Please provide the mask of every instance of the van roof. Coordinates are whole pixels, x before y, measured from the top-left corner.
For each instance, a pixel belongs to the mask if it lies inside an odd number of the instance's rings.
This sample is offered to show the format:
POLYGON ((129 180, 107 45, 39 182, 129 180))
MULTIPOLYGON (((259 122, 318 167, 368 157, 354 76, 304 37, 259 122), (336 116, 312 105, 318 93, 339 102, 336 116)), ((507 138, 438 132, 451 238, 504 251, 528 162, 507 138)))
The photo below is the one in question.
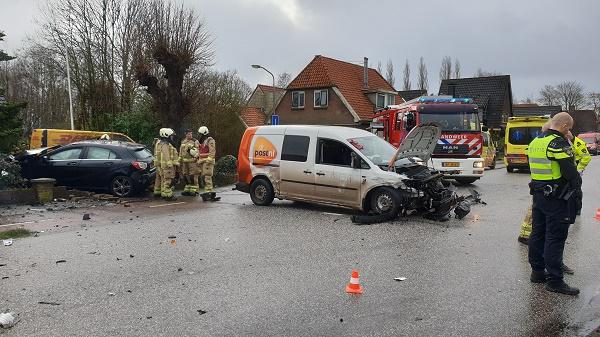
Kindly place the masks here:
POLYGON ((262 126, 256 127, 258 134, 263 133, 260 131, 272 132, 278 134, 284 134, 288 130, 295 130, 299 131, 306 130, 316 129, 324 131, 335 134, 343 138, 361 137, 368 136, 374 136, 374 134, 370 132, 361 129, 349 127, 337 126, 311 125, 279 125, 275 126, 262 126))

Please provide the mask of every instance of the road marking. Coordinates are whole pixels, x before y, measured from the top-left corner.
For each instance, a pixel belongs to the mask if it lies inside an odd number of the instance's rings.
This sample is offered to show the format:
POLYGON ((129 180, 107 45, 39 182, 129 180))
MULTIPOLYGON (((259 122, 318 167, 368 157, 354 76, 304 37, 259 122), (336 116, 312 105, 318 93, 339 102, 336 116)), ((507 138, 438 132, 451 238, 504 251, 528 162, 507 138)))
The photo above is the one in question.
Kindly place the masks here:
POLYGON ((0 227, 4 227, 20 225, 29 224, 44 222, 51 221, 55 219, 46 219, 46 220, 28 221, 19 223, 15 223, 9 224, 0 225, 0 227))
POLYGON ((156 205, 148 206, 149 208, 153 208, 169 206, 174 205, 184 204, 187 202, 175 202, 177 203, 172 203, 156 205))

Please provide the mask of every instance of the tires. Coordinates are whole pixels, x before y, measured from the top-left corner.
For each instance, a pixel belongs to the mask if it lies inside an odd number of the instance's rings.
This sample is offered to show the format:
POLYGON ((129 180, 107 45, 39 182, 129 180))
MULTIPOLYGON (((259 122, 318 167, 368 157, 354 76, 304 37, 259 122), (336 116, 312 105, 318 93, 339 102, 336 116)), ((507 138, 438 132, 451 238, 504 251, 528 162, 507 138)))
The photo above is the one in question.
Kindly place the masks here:
POLYGON ((506 169, 508 173, 512 173, 514 172, 514 168, 511 166, 507 166, 506 169))
POLYGON ((111 182, 109 187, 111 194, 112 194, 118 197, 129 197, 135 192, 135 188, 133 180, 129 177, 120 175, 113 178, 111 182))
POLYGON ((479 179, 480 178, 455 178, 458 184, 463 185, 467 185, 471 184, 479 179))
POLYGON ((258 206, 268 206, 273 202, 274 198, 274 191, 272 186, 270 182, 263 178, 258 178, 251 184, 250 189, 250 196, 253 203, 258 206))
POLYGON ((370 210, 377 214, 384 214, 397 215, 401 208, 401 199, 399 193, 395 189, 388 187, 381 187, 376 190, 371 194, 370 199, 370 210))

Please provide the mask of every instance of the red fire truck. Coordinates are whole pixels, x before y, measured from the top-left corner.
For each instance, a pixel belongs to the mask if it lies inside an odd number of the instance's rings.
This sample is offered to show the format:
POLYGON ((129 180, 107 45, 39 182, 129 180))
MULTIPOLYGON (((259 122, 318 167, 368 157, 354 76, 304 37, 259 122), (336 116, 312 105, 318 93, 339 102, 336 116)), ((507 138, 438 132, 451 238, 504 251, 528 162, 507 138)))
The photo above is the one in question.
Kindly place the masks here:
POLYGON ((378 135, 397 147, 412 128, 423 123, 435 123, 442 128, 442 134, 436 147, 429 165, 442 172, 447 172, 449 177, 454 178, 458 183, 469 184, 482 177, 484 172, 484 162, 481 157, 483 141, 478 108, 470 98, 453 98, 449 96, 423 96, 399 105, 391 105, 374 115, 371 128, 378 135))

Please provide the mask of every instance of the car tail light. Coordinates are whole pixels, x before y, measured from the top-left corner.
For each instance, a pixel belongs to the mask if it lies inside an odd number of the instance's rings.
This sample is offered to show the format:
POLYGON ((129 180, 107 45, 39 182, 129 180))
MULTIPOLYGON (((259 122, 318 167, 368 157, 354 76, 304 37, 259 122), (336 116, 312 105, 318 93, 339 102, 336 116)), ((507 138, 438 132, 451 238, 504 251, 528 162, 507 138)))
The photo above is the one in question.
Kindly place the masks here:
POLYGON ((145 170, 148 166, 148 164, 144 162, 140 162, 137 161, 133 162, 132 161, 132 166, 137 169, 140 170, 145 170))

